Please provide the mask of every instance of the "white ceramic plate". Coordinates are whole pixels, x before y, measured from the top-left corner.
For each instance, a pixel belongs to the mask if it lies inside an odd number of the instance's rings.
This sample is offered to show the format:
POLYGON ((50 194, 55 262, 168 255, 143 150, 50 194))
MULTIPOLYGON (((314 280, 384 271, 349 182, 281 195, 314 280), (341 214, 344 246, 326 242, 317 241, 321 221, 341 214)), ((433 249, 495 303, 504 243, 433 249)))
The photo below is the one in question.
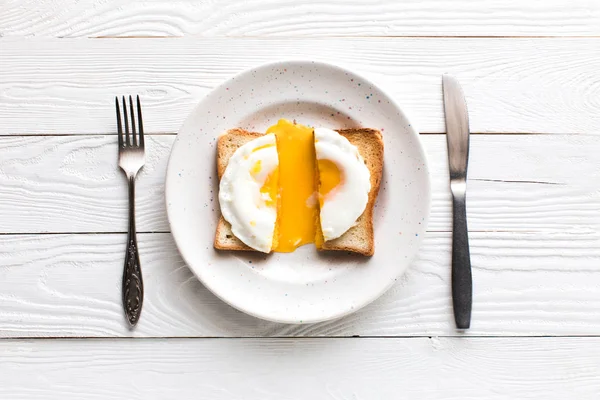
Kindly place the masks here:
POLYGON ((219 86, 201 101, 184 123, 173 146, 166 178, 166 197, 168 216, 174 238, 185 261, 205 286, 221 299, 240 310, 257 317, 278 322, 309 323, 337 318, 352 313, 379 297, 404 273, 415 255, 427 225, 430 203, 430 184, 425 156, 417 132, 394 101, 370 81, 352 72, 333 65, 307 61, 296 61, 269 64, 244 72, 219 86), (376 249, 372 258, 338 253, 321 254, 311 245, 303 246, 293 253, 264 255, 252 252, 222 252, 213 249, 214 234, 219 215, 215 143, 219 134, 235 126, 262 133, 280 118, 295 119, 302 124, 332 128, 367 127, 381 129, 385 147, 384 173, 374 215, 376 249))

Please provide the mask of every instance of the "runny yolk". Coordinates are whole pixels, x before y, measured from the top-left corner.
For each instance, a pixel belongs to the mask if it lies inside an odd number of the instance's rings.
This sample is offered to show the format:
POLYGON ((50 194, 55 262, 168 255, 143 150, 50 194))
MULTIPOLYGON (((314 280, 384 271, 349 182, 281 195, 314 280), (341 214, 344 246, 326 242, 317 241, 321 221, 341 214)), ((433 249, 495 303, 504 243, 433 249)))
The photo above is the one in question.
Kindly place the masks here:
MULTIPOLYGON (((278 207, 278 194, 279 190, 278 186, 279 182, 279 168, 275 168, 267 177, 265 181, 261 187, 260 192, 266 206, 277 209, 278 207)), ((278 228, 276 224, 273 234, 273 247, 275 248, 276 244, 278 241, 278 228)), ((256 226, 256 221, 251 221, 250 224, 252 226, 256 226)))
POLYGON ((264 149, 275 146, 275 144, 269 143, 268 143, 261 146, 257 147, 252 150, 253 153, 258 151, 262 149, 264 149))
MULTIPOLYGON (((276 167, 267 177, 260 190, 266 205, 270 207, 273 207, 277 205, 278 183, 278 170, 276 167)), ((262 168, 262 163, 259 158, 254 164, 250 170, 251 175, 255 176, 261 172, 262 168)), ((253 153, 259 150, 275 146, 275 144, 269 143, 258 147, 252 150, 253 153)))
POLYGON ((279 162, 279 203, 276 233, 273 250, 277 252, 292 252, 298 247, 315 241, 315 235, 317 230, 318 210, 316 199, 317 183, 315 179, 316 163, 313 129, 302 125, 292 123, 283 119, 268 129, 266 133, 274 133, 276 137, 279 162))
POLYGON ((252 175, 257 175, 261 170, 262 169, 261 160, 258 160, 253 166, 250 171, 252 175))
POLYGON ((325 197, 333 190, 333 189, 339 185, 342 180, 342 176, 341 172, 336 163, 330 160, 324 159, 320 159, 318 162, 319 184, 318 193, 319 191, 319 203, 322 208, 325 197))
POLYGON ((280 169, 276 168, 268 175, 260 190, 260 191, 263 196, 266 205, 270 207, 276 207, 277 205, 279 170, 280 169))

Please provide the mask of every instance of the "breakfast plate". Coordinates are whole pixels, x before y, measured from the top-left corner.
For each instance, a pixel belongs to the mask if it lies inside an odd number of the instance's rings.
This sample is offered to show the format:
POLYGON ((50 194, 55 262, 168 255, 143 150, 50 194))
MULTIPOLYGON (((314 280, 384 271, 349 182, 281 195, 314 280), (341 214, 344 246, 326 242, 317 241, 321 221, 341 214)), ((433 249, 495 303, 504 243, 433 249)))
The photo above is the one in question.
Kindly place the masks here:
POLYGON ((406 270, 416 254, 427 225, 430 205, 430 185, 426 158, 417 132, 396 103, 381 89, 364 77, 338 66, 310 61, 288 61, 264 65, 244 72, 217 87, 201 101, 186 120, 178 134, 170 156, 166 179, 166 201, 169 223, 177 246, 186 263, 203 284, 217 296, 235 308, 262 319, 288 323, 311 323, 338 318, 351 313, 370 303, 386 291, 406 270), (277 253, 267 254, 245 251, 220 251, 213 248, 215 231, 220 215, 218 200, 219 182, 216 166, 216 146, 219 135, 236 126, 250 131, 263 132, 282 118, 311 126, 335 129, 366 127, 381 130, 385 148, 383 177, 374 212, 375 254, 370 257, 339 252, 317 252, 313 245, 302 246, 292 253, 277 253))

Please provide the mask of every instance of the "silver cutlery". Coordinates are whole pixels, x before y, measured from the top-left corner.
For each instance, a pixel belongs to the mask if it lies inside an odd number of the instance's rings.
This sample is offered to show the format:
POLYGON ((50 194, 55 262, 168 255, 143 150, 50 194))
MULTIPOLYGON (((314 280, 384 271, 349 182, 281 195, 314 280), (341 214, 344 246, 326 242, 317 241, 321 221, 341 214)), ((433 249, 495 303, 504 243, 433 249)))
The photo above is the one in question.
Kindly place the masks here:
POLYGON ((137 132, 134 111, 134 104, 131 96, 129 96, 129 110, 131 122, 131 133, 128 115, 128 108, 124 95, 122 101, 125 132, 123 129, 118 97, 115 98, 118 134, 119 156, 119 166, 123 171, 128 181, 129 195, 129 213, 128 236, 122 283, 122 301, 126 317, 130 327, 134 327, 139 320, 142 307, 144 290, 136 235, 135 214, 135 178, 145 162, 145 149, 141 105, 137 95, 137 132))
POLYGON ((469 127, 467 106, 464 94, 458 81, 451 76, 443 75, 443 90, 450 178, 450 187, 453 199, 453 227, 452 250, 452 293, 455 322, 458 329, 468 329, 470 325, 472 302, 472 280, 466 211, 466 187, 469 150, 469 127))

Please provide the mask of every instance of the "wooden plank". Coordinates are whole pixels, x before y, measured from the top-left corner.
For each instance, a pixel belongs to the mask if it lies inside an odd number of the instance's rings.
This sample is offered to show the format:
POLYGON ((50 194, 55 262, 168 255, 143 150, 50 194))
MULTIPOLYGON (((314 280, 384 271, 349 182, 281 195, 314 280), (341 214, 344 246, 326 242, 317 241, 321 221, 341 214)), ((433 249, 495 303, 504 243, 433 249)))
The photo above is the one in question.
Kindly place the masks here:
MULTIPOLYGON (((127 228, 128 202, 126 180, 118 165, 116 136, 52 136, 33 137, 0 137, 0 218, 3 222, 0 233, 92 232, 125 232, 127 228)), ((169 153, 176 136, 147 136, 146 164, 137 179, 136 202, 137 225, 140 231, 168 231, 164 194, 164 181, 169 153)))
MULTIPOLYGON (((600 192, 597 187, 600 176, 600 137, 565 135, 474 135, 472 139, 469 178, 468 216, 471 231, 574 232, 600 232, 600 192)), ((117 152, 115 136, 59 136, 55 137, 0 137, 0 233, 93 232, 125 232, 127 216, 126 181, 116 165, 117 152)), ((169 153, 175 136, 148 136, 147 163, 138 180, 137 201, 138 230, 143 231, 169 231, 164 200, 164 180, 169 153)), ((445 135, 422 135, 432 175, 433 200, 429 231, 450 231, 452 226, 445 135)))
MULTIPOLYGON (((169 234, 143 234, 139 236, 146 293, 142 318, 135 331, 127 329, 122 310, 120 286, 126 237, 122 234, 84 235, 5 235, 0 242, 0 337, 176 337, 319 336, 414 336, 457 335, 453 322, 450 289, 451 238, 449 233, 428 233, 416 261, 398 283, 377 301, 354 314, 340 320, 312 325, 286 325, 259 320, 234 310, 206 290, 182 261, 169 234)), ((472 329, 463 335, 511 336, 516 335, 596 335, 600 330, 600 234, 498 233, 471 233, 471 248, 474 282, 474 301, 472 329)))
POLYGON ((7 399, 83 400, 88 399, 162 399, 186 398, 267 400, 284 399, 442 399, 450 400, 561 399, 596 400, 600 391, 600 338, 404 338, 400 339, 330 339, 160 340, 32 341, 10 340, 0 341, 0 397, 7 399))
POLYGON ((30 0, 26 2, 4 2, 0 7, 0 36, 56 37, 143 36, 186 36, 191 35, 214 36, 409 36, 550 36, 554 35, 577 36, 600 34, 600 4, 586 0, 532 0, 528 1, 508 0, 487 2, 424 0, 397 1, 391 0, 367 1, 318 0, 238 1, 233 0, 215 1, 201 1, 185 0, 174 2, 166 0, 151 1, 97 0, 82 2, 75 0, 30 0))
POLYGON ((211 89, 236 73, 261 63, 284 59, 313 59, 345 65, 369 77, 389 91, 411 117, 413 122, 422 132, 441 133, 445 131, 442 106, 441 75, 450 72, 461 81, 467 97, 472 132, 489 133, 580 133, 597 134, 600 121, 597 105, 599 101, 600 39, 524 39, 408 38, 299 38, 281 39, 201 38, 203 39, 46 40, 2 39, 0 70, 0 135, 23 134, 74 134, 111 133, 115 132, 114 95, 136 93, 143 97, 147 133, 176 132, 197 102, 211 89))

